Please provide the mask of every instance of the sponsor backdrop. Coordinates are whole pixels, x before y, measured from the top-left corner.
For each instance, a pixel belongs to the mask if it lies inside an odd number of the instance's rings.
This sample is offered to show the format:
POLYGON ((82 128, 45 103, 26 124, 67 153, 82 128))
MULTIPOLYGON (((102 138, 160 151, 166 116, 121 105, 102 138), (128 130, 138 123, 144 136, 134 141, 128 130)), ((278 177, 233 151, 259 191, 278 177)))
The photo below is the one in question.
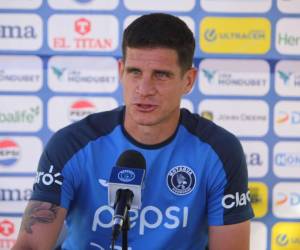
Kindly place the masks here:
MULTIPOLYGON (((111 109, 122 103, 121 92, 117 71, 117 61, 121 56, 121 36, 123 29, 139 15, 155 11, 172 13, 183 19, 195 34, 197 45, 194 63, 199 70, 199 76, 193 91, 183 99, 182 106, 196 112, 235 133, 240 139, 244 148, 249 170, 251 197, 256 217, 252 223, 251 250, 300 250, 300 58, 300 0, 156 0, 149 1, 131 0, 9 0, 0 0, 0 6, 0 249, 9 249, 16 238, 23 210, 30 196, 38 160, 44 145, 55 131, 94 112, 111 109)), ((239 204, 238 197, 232 197, 232 204, 239 204)), ((54 178, 50 173, 46 173, 47 178, 54 178)))

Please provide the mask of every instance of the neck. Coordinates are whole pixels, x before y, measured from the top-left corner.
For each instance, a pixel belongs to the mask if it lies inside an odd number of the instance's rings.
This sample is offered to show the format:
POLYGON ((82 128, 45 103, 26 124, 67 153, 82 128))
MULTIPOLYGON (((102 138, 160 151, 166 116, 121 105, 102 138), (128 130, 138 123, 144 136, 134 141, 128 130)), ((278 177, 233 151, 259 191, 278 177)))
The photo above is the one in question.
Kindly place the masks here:
POLYGON ((180 112, 175 116, 174 114, 172 118, 172 122, 161 123, 152 125, 145 125, 134 123, 129 121, 129 119, 126 119, 126 113, 125 116, 124 125, 126 132, 138 142, 142 144, 151 145, 153 145, 161 143, 165 141, 171 137, 175 132, 177 128, 179 122, 180 116, 180 112))

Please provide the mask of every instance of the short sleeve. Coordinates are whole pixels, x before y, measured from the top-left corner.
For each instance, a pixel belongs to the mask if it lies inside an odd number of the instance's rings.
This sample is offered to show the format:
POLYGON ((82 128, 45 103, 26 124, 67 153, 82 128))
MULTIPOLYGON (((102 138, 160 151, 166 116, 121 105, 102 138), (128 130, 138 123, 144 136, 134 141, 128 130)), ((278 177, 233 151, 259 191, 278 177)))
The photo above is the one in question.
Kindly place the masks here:
POLYGON ((250 192, 248 188, 248 178, 247 167, 243 150, 241 145, 237 138, 230 134, 223 138, 227 140, 222 142, 217 145, 225 145, 225 148, 216 147, 215 150, 217 159, 215 164, 211 167, 209 176, 208 197, 208 207, 207 205, 208 213, 208 221, 209 225, 223 225, 239 223, 249 219, 254 216, 251 205, 250 198, 250 192))
POLYGON ((31 200, 35 200, 49 202, 65 208, 68 208, 74 194, 74 190, 78 185, 79 179, 76 169, 78 168, 77 163, 78 162, 77 148, 72 147, 71 140, 68 140, 68 134, 63 131, 59 131, 49 140, 40 158, 32 193, 31 200))

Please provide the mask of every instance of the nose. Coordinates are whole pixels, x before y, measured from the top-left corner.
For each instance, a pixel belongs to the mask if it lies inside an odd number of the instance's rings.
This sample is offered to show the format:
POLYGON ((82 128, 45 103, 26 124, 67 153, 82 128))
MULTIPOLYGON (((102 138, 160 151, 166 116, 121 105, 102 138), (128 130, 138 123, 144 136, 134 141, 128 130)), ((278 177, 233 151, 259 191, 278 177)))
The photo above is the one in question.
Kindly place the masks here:
POLYGON ((149 77, 144 76, 143 79, 142 77, 136 87, 136 91, 139 95, 144 96, 150 96, 155 94, 156 92, 155 84, 151 78, 149 77))

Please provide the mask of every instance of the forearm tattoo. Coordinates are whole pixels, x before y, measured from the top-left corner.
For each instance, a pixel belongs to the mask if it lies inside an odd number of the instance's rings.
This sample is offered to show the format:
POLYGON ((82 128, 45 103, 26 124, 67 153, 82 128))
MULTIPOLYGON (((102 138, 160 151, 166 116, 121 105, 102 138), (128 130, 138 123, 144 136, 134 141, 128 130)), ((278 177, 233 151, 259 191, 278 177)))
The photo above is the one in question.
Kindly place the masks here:
POLYGON ((33 225, 37 223, 42 223, 47 224, 52 223, 55 219, 57 215, 58 210, 58 206, 50 203, 42 202, 37 202, 36 201, 29 203, 29 204, 25 211, 21 227, 21 230, 25 230, 27 233, 31 234, 33 233, 32 228, 33 225))

